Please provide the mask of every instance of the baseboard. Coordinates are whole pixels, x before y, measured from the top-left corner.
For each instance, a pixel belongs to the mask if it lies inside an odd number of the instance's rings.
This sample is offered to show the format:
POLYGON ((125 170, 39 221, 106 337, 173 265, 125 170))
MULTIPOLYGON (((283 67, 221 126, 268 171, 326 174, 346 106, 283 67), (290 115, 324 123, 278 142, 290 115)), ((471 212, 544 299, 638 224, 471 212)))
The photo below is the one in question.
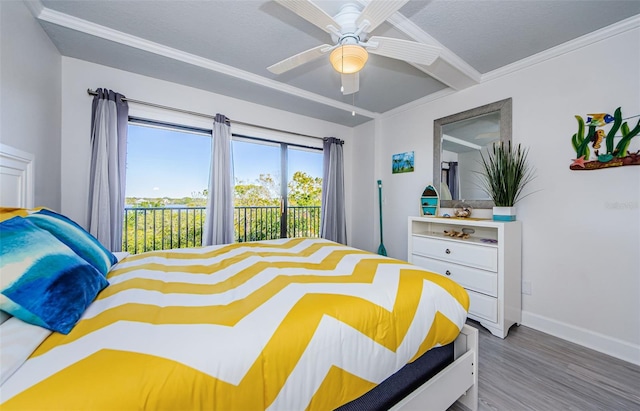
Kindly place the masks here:
POLYGON ((537 330, 612 356, 640 366, 640 345, 636 345, 602 334, 535 314, 530 312, 522 311, 522 325, 532 328, 537 330))

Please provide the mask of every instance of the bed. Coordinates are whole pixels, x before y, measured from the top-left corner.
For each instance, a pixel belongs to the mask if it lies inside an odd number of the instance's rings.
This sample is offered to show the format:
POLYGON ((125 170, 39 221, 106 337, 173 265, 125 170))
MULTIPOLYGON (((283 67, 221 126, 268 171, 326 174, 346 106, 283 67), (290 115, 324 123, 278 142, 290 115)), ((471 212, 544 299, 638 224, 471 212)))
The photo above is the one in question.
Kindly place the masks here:
MULTIPOLYGON (((51 316, 23 303, 29 314, 19 310, 0 326, 2 357, 1 409, 161 409, 176 410, 209 409, 225 410, 364 409, 446 409, 457 399, 472 410, 477 408, 477 331, 465 324, 469 298, 463 288, 450 280, 403 262, 321 239, 300 238, 152 252, 117 258, 99 246, 76 223, 49 209, 8 210, 3 218, 3 245, 18 243, 25 230, 38 237, 38 248, 49 241, 60 257, 47 267, 72 258, 82 274, 84 293, 51 316), (75 312, 78 318, 58 322, 58 318, 75 312), (4 354, 10 353, 14 364, 7 370, 4 354), (20 317, 42 322, 36 325, 23 322, 20 317), (52 235, 45 242, 42 231, 52 235), (395 393, 393 385, 403 388, 395 393)), ((10 255, 17 260, 20 253, 30 257, 40 252, 29 249, 28 241, 21 241, 10 255)), ((2 291, 16 301, 23 295, 2 291)), ((9 258, 3 255, 3 276, 9 258)))

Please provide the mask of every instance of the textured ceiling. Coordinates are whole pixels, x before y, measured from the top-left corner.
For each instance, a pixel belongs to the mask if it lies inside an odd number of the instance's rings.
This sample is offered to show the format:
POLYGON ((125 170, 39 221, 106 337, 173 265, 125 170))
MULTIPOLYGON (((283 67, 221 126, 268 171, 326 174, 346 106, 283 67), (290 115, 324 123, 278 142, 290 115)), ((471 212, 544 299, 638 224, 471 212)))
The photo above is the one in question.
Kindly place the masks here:
MULTIPOLYGON (((332 44, 329 34, 273 1, 58 1, 42 0, 44 9, 38 16, 42 26, 63 55, 170 81, 350 126, 364 123, 377 115, 428 96, 455 85, 439 75, 440 81, 431 76, 433 67, 417 67, 398 60, 372 55, 360 75, 360 91, 353 96, 340 93, 340 76, 330 66, 327 58, 321 58, 278 76, 265 68, 283 59, 324 43, 332 44), (175 57, 175 51, 197 57, 206 64, 193 64, 175 57), (239 69, 232 75, 215 67, 217 63, 239 69), (154 47, 146 50, 137 44, 141 42, 154 47), (359 115, 351 116, 352 103, 359 115), (111 30, 97 30, 97 24, 111 30)), ((481 81, 482 75, 617 22, 640 14, 640 1, 544 1, 534 0, 512 1, 410 1, 370 34, 409 40, 439 42, 466 76, 462 87, 481 81)), ((344 1, 319 1, 314 2, 332 16, 338 12, 344 1)))

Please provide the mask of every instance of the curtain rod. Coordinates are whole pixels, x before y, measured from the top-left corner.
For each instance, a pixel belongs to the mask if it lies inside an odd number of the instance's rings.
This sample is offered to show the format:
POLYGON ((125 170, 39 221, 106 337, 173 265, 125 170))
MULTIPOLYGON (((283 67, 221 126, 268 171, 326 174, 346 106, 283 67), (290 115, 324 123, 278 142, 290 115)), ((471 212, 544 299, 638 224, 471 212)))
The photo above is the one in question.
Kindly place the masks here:
MULTIPOLYGON (((210 119, 215 119, 215 115, 206 114, 182 109, 149 102, 123 97, 121 100, 148 106, 182 113, 210 119)), ((284 133, 294 135, 322 140, 324 138, 295 132, 274 128, 254 124, 232 120, 230 118, 230 122, 242 125, 260 128, 266 130, 284 133)), ((95 90, 87 89, 87 94, 95 96, 98 94, 95 90)))

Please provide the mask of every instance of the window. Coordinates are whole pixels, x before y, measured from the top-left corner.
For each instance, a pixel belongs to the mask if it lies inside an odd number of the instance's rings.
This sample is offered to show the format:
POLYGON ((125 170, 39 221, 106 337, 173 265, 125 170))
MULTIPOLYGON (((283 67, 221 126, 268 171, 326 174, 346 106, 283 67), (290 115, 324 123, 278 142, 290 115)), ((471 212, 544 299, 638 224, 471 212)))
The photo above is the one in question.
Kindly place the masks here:
POLYGON ((209 131, 141 120, 131 119, 128 128, 125 215, 123 230, 123 250, 135 253, 151 250, 198 246, 201 245, 208 183, 211 152, 211 132, 209 131))
MULTIPOLYGON (((153 250, 201 246, 207 201, 212 139, 210 130, 131 118, 128 129, 125 214, 123 229, 123 250, 135 253, 153 250)), ((289 142, 282 142, 238 135, 234 135, 232 143, 235 182, 234 189, 234 220, 236 241, 252 241, 288 237, 318 237, 320 230, 320 216, 323 156, 321 147, 309 147, 289 142)))

